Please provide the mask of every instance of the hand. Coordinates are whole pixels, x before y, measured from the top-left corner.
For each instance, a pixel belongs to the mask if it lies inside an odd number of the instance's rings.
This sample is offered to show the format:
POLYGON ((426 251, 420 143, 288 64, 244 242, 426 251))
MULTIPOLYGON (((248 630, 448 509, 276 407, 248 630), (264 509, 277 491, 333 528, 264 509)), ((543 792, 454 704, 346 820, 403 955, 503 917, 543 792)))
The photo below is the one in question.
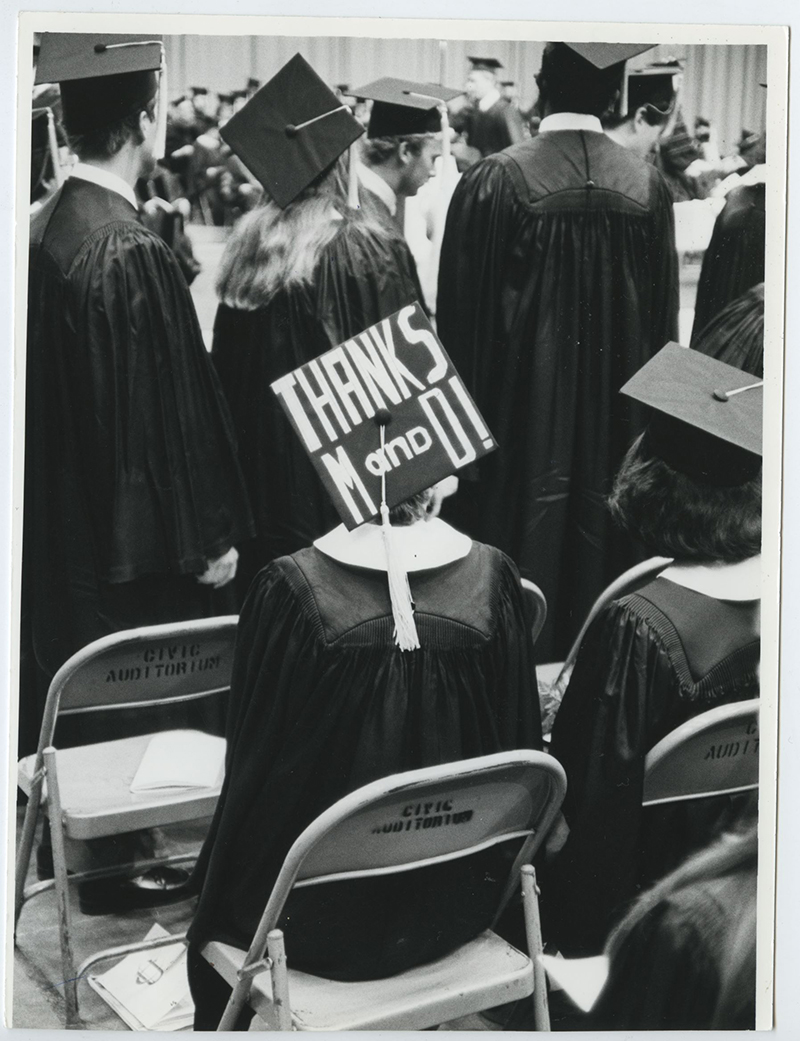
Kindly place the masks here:
POLYGON ((237 567, 238 553, 236 549, 232 547, 229 551, 222 556, 210 562, 205 572, 197 577, 198 582, 205 585, 210 585, 216 589, 220 588, 230 582, 235 576, 237 567))

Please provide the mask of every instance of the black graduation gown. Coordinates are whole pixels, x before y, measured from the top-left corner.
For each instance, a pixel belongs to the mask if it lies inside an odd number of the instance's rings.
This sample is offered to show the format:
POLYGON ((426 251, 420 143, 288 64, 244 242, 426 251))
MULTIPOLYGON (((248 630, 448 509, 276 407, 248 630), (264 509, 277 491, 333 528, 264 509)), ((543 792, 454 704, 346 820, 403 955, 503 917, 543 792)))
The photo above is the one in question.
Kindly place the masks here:
POLYGON ((69 179, 32 222, 28 311, 25 497, 22 600, 23 612, 23 742, 36 745, 37 705, 56 669, 73 653, 93 639, 124 628, 220 613, 218 596, 195 580, 211 561, 251 534, 252 523, 227 408, 205 349, 190 294, 173 254, 159 237, 142 227, 132 206, 120 194, 76 178, 69 179))
MULTIPOLYGON (((214 937, 244 947, 249 944, 289 845, 316 816, 342 796, 368 782, 393 773, 509 749, 542 747, 531 647, 518 576, 513 564, 495 549, 475 543, 465 558, 435 569, 409 575, 422 649, 404 653, 395 647, 386 573, 341 565, 313 547, 273 562, 256 577, 242 611, 232 683, 225 785, 195 872, 195 881, 204 885, 189 937, 196 945, 214 937)), ((284 919, 289 964, 331 978, 377 978, 434 958, 489 925, 504 880, 499 849, 475 857, 368 881, 331 883, 293 893, 284 919)))
POLYGON ((306 546, 337 523, 337 514, 300 441, 291 426, 270 383, 415 300, 419 291, 411 255, 400 236, 381 236, 379 227, 348 213, 332 240, 324 247, 309 285, 281 289, 253 311, 220 304, 215 321, 212 357, 229 404, 239 447, 239 456, 255 517, 256 540, 242 548, 236 584, 242 600, 255 573, 271 560, 306 546))
POLYGON ((440 337, 498 441, 499 450, 477 464, 477 484, 464 479, 447 516, 462 530, 500 548, 514 559, 523 575, 541 585, 548 602, 548 620, 537 645, 537 661, 563 657, 595 598, 615 576, 633 562, 630 541, 616 530, 603 503, 615 471, 638 429, 638 414, 617 391, 662 346, 677 335, 678 285, 672 205, 662 178, 655 169, 602 134, 592 132, 550 131, 477 164, 463 176, 450 203, 440 263, 437 316, 440 337))
POLYGON ((497 153, 524 140, 524 131, 522 119, 518 109, 507 99, 500 98, 488 110, 483 111, 476 106, 465 114, 462 125, 467 137, 469 146, 477 149, 483 157, 497 153))
POLYGON ((711 240, 704 256, 697 291, 693 329, 693 338, 705 328, 712 319, 732 301, 765 278, 765 235, 766 223, 765 200, 765 183, 735 187, 727 196, 725 205, 717 218, 711 240))
POLYGON ((692 340, 692 348, 758 377, 763 377, 764 359, 764 283, 762 282, 735 299, 714 317, 692 340))
POLYGON ((609 978, 591 1014, 575 1028, 589 1030, 753 1030, 755 1026, 755 935, 743 937, 736 931, 747 911, 755 906, 757 873, 755 864, 730 875, 696 882, 664 896, 631 930, 612 959, 609 978), (734 993, 725 994, 723 963, 743 942, 753 944, 734 993))
POLYGON ((749 796, 719 797, 641 809, 645 755, 659 740, 688 719, 719 704, 758 697, 758 602, 722 602, 659 578, 639 591, 609 605, 588 630, 553 729, 551 750, 566 769, 568 787, 563 810, 571 834, 562 850, 546 867, 542 884, 545 937, 569 955, 598 953, 627 902, 750 809, 749 796))

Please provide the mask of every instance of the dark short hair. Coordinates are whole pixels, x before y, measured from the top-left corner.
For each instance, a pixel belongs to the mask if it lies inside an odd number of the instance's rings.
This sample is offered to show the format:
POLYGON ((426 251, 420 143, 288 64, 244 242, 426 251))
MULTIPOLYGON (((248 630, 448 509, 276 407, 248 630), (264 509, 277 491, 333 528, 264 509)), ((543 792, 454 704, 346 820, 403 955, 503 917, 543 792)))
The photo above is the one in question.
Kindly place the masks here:
POLYGON ((107 160, 113 158, 124 146, 128 140, 133 139, 137 144, 141 144, 143 140, 139 126, 139 118, 142 111, 146 112, 151 122, 155 117, 157 98, 153 97, 137 111, 105 127, 80 134, 70 134, 66 125, 70 147, 81 159, 107 160))
POLYGON ((414 155, 419 155, 426 141, 435 137, 434 133, 424 133, 384 137, 366 138, 362 147, 362 158, 368 165, 377 166, 387 163, 398 153, 402 143, 406 143, 410 152, 414 155))
POLYGON ((638 111, 643 110, 643 115, 646 123, 651 126, 664 126, 670 118, 671 112, 663 112, 652 104, 643 104, 631 110, 625 116, 611 113, 604 116, 603 121, 604 128, 613 129, 634 120, 638 111))
POLYGON ((616 63, 603 70, 597 69, 587 60, 582 58, 563 43, 548 43, 544 49, 540 71, 535 79, 540 93, 539 106, 546 100, 554 112, 570 111, 603 117, 611 109, 621 86, 624 63, 616 63))
POLYGON ((650 552, 683 562, 704 563, 736 563, 758 554, 761 547, 761 473, 741 485, 722 487, 702 483, 674 469, 653 453, 646 431, 631 446, 617 475, 608 504, 614 519, 622 529, 645 545, 650 552))

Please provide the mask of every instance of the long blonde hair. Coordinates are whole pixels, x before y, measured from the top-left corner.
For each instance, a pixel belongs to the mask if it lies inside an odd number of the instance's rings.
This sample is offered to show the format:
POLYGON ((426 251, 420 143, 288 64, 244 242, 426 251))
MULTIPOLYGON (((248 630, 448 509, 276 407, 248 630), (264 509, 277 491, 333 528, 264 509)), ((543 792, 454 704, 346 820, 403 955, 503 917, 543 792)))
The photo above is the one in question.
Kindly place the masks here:
POLYGON ((343 155, 282 210, 271 199, 244 216, 235 227, 224 252, 216 282, 217 295, 222 303, 237 309, 252 310, 265 306, 280 288, 310 284, 321 253, 336 234, 346 210, 347 161, 343 155))

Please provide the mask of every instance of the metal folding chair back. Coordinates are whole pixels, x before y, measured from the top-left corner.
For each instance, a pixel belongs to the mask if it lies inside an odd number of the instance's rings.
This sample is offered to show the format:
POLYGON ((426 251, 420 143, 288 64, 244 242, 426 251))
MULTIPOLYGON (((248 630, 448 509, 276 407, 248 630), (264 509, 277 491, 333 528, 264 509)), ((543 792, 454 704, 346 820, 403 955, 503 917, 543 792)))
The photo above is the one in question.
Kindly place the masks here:
POLYGON ((632 567, 619 576, 601 593, 592 606, 563 663, 549 663, 538 668, 539 677, 555 686, 566 685, 575 663, 586 632, 603 609, 614 600, 626 595, 645 585, 673 562, 672 558, 660 557, 653 557, 632 567))
MULTIPOLYGON (((19 786, 29 796, 16 863, 15 914, 17 920, 26 899, 56 884, 69 1026, 78 1024, 77 998, 69 928, 70 914, 64 846, 65 836, 81 840, 208 816, 213 811, 219 789, 141 797, 130 794, 129 785, 151 735, 96 743, 57 752, 53 745, 58 717, 191 701, 229 690, 238 616, 222 617, 144 627, 108 635, 82 648, 61 667, 49 685, 37 753, 19 762, 19 786), (47 806, 53 843, 55 880, 24 888, 41 805, 47 806)), ((104 953, 89 960, 82 968, 104 957, 104 953)), ((114 872, 88 872, 91 878, 114 872)), ((71 875, 73 881, 88 875, 71 875)))
POLYGON ((520 578, 527 610, 531 625, 532 642, 535 645, 547 618, 547 603, 543 592, 536 584, 525 578, 520 578))
POLYGON ((650 806, 710 796, 743 792, 758 788, 759 752, 759 698, 715 707, 695 717, 678 727, 656 744, 646 757, 643 796, 643 806, 650 806))
MULTIPOLYGON (((247 1001, 253 976, 265 967, 264 954, 292 888, 395 873, 459 858, 512 838, 523 838, 498 914, 518 883, 521 866, 532 859, 558 812, 566 789, 566 778, 559 763, 542 752, 524 750, 496 754, 404 773, 375 781, 342 798, 311 823, 292 845, 274 886, 249 952, 239 960, 238 981, 219 1029, 230 1029, 247 1001)), ((224 945, 214 944, 207 956, 216 963, 224 945)), ((436 1011, 429 1007, 424 1014, 435 1019, 436 1011)), ((296 1023, 298 1029, 319 1029, 296 1023)), ((410 1029, 420 1024, 413 1020, 410 1029)))

